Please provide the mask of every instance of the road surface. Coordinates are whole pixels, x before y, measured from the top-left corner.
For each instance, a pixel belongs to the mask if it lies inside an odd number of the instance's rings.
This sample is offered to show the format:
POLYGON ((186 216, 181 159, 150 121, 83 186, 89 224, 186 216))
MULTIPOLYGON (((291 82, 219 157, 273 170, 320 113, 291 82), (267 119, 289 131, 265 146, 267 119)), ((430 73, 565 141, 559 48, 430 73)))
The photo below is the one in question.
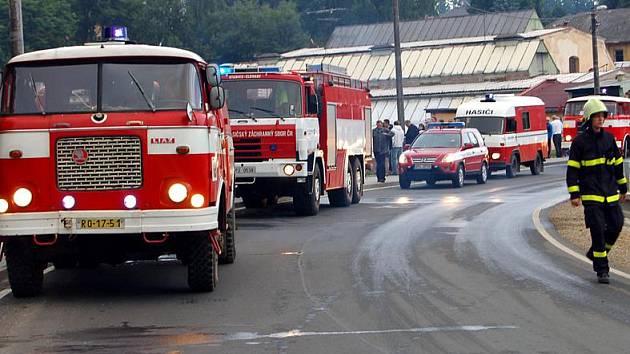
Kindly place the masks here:
POLYGON ((219 289, 209 294, 188 293, 184 268, 175 262, 137 263, 114 268, 105 265, 96 270, 54 271, 46 276, 44 296, 23 300, 7 296, 0 300, 0 352, 5 353, 120 353, 125 352, 158 353, 176 352, 191 353, 505 353, 528 352, 553 353, 598 352, 620 353, 630 351, 630 283, 613 277, 611 286, 598 285, 591 269, 547 244, 532 227, 531 214, 536 207, 565 193, 563 181, 564 166, 548 167, 543 176, 531 176, 524 171, 513 181, 498 175, 482 186, 469 182, 459 191, 446 184, 430 188, 419 182, 409 191, 389 187, 367 191, 362 204, 341 210, 324 206, 318 216, 308 218, 294 217, 288 205, 278 205, 274 210, 240 211, 237 263, 221 268, 219 289))

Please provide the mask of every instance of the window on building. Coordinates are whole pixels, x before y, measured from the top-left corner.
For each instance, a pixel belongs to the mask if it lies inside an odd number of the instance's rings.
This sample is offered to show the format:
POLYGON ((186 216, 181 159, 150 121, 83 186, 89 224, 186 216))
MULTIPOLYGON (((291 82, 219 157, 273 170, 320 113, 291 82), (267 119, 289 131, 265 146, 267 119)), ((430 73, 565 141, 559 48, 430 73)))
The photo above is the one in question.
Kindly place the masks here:
POLYGON ((528 130, 531 128, 530 123, 530 116, 528 112, 523 112, 522 115, 523 130, 528 130))
POLYGON ((618 62, 624 61, 624 50, 622 49, 616 49, 615 52, 615 61, 618 62))
POLYGON ((572 73, 577 73, 580 71, 579 64, 579 59, 577 56, 573 56, 569 58, 569 72, 572 73))

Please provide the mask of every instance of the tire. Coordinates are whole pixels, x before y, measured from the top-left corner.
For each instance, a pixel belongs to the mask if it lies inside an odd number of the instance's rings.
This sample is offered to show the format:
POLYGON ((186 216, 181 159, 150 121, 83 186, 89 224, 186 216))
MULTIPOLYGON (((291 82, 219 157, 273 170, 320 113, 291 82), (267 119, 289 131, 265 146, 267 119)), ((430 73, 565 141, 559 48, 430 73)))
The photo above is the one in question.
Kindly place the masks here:
POLYGON ((42 292, 43 284, 43 271, 46 265, 36 261, 32 246, 28 239, 6 241, 5 245, 6 259, 8 276, 13 295, 17 298, 32 297, 38 295, 42 292))
POLYGON ((430 178, 425 180, 426 184, 430 186, 435 186, 435 185, 437 182, 437 180, 433 178, 430 178))
POLYGON ((517 156, 516 155, 512 155, 510 165, 506 166, 506 174, 507 178, 514 178, 519 169, 519 165, 517 156))
POLYGON ((226 230, 221 230, 224 234, 224 243, 222 253, 219 257, 219 264, 232 264, 235 262, 236 252, 235 242, 236 226, 236 221, 235 212, 233 208, 231 211, 227 213, 227 221, 226 230))
POLYGON ((199 292, 211 292, 216 288, 218 281, 218 256, 213 248, 207 232, 196 232, 191 235, 188 240, 189 246, 188 283, 189 287, 192 291, 199 292))
POLYGON ((464 185, 465 173, 464 168, 462 164, 459 164, 457 170, 455 177, 453 177, 452 182, 454 188, 462 188, 464 185))
POLYGON ((362 198, 364 186, 363 171, 361 164, 358 159, 354 159, 352 164, 353 168, 353 178, 354 182, 352 200, 352 204, 358 204, 362 198))
POLYGON ((242 199, 244 204, 247 209, 253 209, 262 208, 264 204, 263 202, 264 202, 263 198, 250 194, 246 194, 242 196, 242 199))
POLYGON ((349 207, 352 203, 353 194, 354 186, 355 182, 353 176, 353 168, 349 162, 346 172, 346 175, 344 179, 345 184, 343 188, 332 190, 328 192, 329 201, 331 206, 336 207, 349 207))
POLYGON ((318 214, 320 206, 321 188, 321 179, 319 167, 316 165, 314 169, 313 174, 311 177, 312 182, 310 191, 306 189, 306 185, 298 185, 294 194, 293 201, 294 209, 297 215, 304 216, 313 216, 318 214))
POLYGON ((488 168, 486 162, 483 162, 482 165, 480 172, 480 173, 477 178, 477 183, 480 184, 486 184, 489 175, 488 172, 488 168))
POLYGON ((403 173, 399 175, 399 184, 401 189, 409 189, 411 185, 411 181, 406 175, 406 173, 403 173))
POLYGON ((540 174, 542 171, 542 167, 543 163, 541 155, 537 153, 536 158, 532 163, 530 167, 531 174, 534 175, 540 175, 540 174))

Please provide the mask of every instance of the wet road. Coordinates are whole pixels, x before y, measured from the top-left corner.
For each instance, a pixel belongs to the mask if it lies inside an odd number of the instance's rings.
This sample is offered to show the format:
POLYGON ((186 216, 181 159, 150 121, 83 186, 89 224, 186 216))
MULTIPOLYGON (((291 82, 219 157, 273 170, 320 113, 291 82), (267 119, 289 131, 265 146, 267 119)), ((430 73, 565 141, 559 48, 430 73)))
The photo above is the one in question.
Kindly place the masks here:
POLYGON ((514 181, 495 176, 483 187, 470 182, 461 190, 451 189, 449 184, 428 188, 422 183, 407 191, 389 187, 368 191, 361 204, 344 210, 324 207, 318 217, 295 218, 286 204, 272 210, 240 212, 237 263, 222 267, 220 288, 211 294, 192 294, 187 291, 185 268, 172 262, 134 264, 115 268, 104 266, 96 270, 54 271, 47 275, 44 296, 21 301, 8 296, 0 300, 0 353, 48 352, 99 353, 143 352, 226 353, 433 353, 542 352, 547 353, 604 352, 617 353, 630 351, 630 283, 614 277, 610 286, 597 285, 589 266, 571 258, 546 243, 533 228, 531 215, 535 208, 566 193, 563 183, 564 166, 548 167, 544 175, 535 177, 524 172, 514 181))

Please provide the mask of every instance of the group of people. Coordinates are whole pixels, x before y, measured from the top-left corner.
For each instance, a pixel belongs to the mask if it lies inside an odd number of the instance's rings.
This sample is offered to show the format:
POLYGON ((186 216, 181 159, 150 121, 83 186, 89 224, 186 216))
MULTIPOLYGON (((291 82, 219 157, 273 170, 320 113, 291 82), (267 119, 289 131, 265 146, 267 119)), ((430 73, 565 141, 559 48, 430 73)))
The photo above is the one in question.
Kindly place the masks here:
POLYGON ((403 150, 403 146, 407 144, 411 144, 420 132, 420 129, 414 125, 409 120, 405 121, 406 132, 397 120, 392 125, 388 119, 377 121, 376 126, 373 130, 372 135, 373 149, 376 165, 376 169, 377 179, 379 183, 384 183, 387 172, 393 175, 397 175, 397 168, 398 160, 403 150))

